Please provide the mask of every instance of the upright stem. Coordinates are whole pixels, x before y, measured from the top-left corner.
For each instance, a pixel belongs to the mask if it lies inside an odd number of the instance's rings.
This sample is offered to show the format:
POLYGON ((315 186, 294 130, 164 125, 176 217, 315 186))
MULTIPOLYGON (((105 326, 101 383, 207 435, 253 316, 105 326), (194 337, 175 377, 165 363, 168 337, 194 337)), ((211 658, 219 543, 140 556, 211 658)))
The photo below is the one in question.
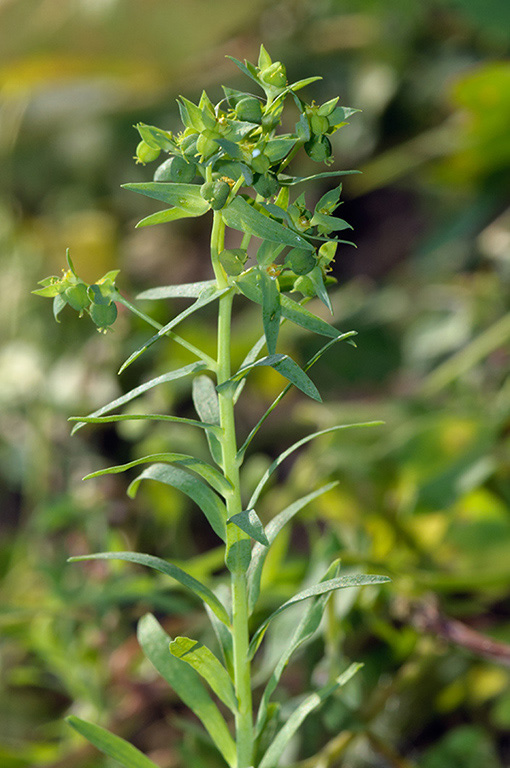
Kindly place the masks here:
MULTIPOLYGON (((249 537, 233 524, 227 526, 227 561, 231 574, 233 634, 234 682, 238 703, 235 726, 236 730, 237 768, 251 768, 253 756, 253 725, 250 664, 248 658, 249 637, 248 628, 248 595, 246 573, 247 564, 243 555, 249 545, 249 537)), ((234 390, 227 387, 218 393, 219 403, 223 470, 233 489, 226 500, 227 510, 229 517, 242 511, 233 396, 234 390)), ((229 292, 219 299, 217 367, 217 380, 219 385, 231 377, 231 317, 233 292, 229 292)), ((220 211, 214 213, 213 229, 211 235, 211 258, 218 286, 222 288, 228 286, 228 280, 218 260, 218 255, 223 248, 224 236, 224 225, 220 211)))

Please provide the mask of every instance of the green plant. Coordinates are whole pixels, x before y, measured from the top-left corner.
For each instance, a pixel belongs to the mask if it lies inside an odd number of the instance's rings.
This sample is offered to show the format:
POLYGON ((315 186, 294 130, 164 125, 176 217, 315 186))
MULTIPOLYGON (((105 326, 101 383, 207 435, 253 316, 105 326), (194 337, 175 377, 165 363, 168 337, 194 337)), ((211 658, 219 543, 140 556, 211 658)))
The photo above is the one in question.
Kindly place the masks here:
MULTIPOLYGON (((252 439, 292 385, 317 402, 321 396, 306 371, 338 341, 351 341, 355 331, 343 333, 304 307, 307 300, 316 296, 330 309, 328 272, 340 240, 331 234, 351 227, 333 214, 340 202, 341 185, 327 192, 310 211, 303 193, 291 201, 290 188, 312 179, 337 177, 354 171, 329 171, 301 178, 283 172, 301 148, 316 162, 332 163, 330 137, 355 110, 338 106, 338 97, 320 105, 305 103, 296 93, 319 78, 313 77, 288 85, 284 65, 271 59, 262 45, 257 66, 232 59, 264 92, 264 98, 225 87, 223 100, 214 106, 204 91, 198 105, 181 97, 179 107, 185 130, 179 134, 138 123, 141 140, 136 149, 137 162, 155 161, 162 152, 171 156, 156 170, 153 182, 128 184, 124 187, 172 206, 145 218, 136 226, 143 227, 213 212, 210 247, 213 278, 202 282, 156 288, 139 296, 144 299, 184 297, 195 301, 163 327, 124 298, 115 287, 116 270, 90 286, 78 277, 68 253, 68 272, 42 281, 38 294, 53 297, 55 318, 66 305, 89 315, 100 331, 106 331, 117 318, 116 301, 143 318, 158 331, 126 359, 121 373, 162 337, 172 340, 190 351, 197 361, 150 380, 85 417, 76 417, 75 432, 86 424, 141 419, 183 423, 204 430, 213 464, 183 453, 160 453, 93 473, 88 478, 124 471, 140 464, 150 464, 130 485, 127 493, 134 497, 142 480, 154 480, 182 491, 198 505, 224 546, 230 589, 228 600, 172 562, 137 552, 106 552, 75 557, 70 560, 121 560, 151 567, 177 581, 203 602, 217 635, 222 661, 206 646, 189 637, 170 638, 151 614, 139 622, 138 636, 145 655, 201 721, 226 764, 234 768, 274 768, 305 717, 352 677, 360 665, 354 664, 303 699, 282 725, 271 697, 292 654, 317 631, 330 593, 341 588, 384 583, 387 577, 355 574, 339 575, 339 561, 332 562, 320 582, 297 593, 265 618, 250 635, 250 619, 261 591, 261 576, 269 547, 285 524, 304 506, 334 486, 330 483, 294 501, 264 526, 254 510, 269 478, 285 459, 304 444, 325 433, 378 423, 342 424, 310 434, 287 448, 264 472, 250 498, 245 500, 239 472, 252 439), (284 610, 306 599, 309 605, 268 680, 254 719, 251 663, 272 620, 284 610), (261 366, 272 367, 289 382, 238 447, 234 408, 251 370, 261 366), (193 399, 199 420, 163 414, 112 413, 158 384, 192 376, 193 399), (231 362, 232 303, 238 295, 261 307, 263 333, 236 371, 231 362), (218 307, 217 355, 215 359, 174 331, 178 324, 213 301, 218 307), (328 339, 302 369, 289 355, 277 352, 279 328, 288 321, 328 339), (299 113, 293 132, 276 134, 288 99, 299 113), (200 679, 204 679, 235 720, 235 736, 200 679), (238 248, 224 249, 226 227, 244 233, 238 248), (300 303, 287 295, 290 291, 303 294, 300 303)), ((95 746, 127 768, 145 768, 155 765, 127 741, 73 715, 68 722, 95 746)))

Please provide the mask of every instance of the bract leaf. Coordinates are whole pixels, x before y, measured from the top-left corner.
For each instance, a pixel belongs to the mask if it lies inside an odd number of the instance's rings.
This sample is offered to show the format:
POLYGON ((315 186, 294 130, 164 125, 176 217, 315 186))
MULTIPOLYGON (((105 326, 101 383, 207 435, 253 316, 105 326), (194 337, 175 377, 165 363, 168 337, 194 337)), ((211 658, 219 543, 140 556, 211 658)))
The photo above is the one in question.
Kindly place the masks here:
POLYGON ((269 542, 265 533, 263 525, 254 509, 249 509, 234 515, 226 521, 235 525, 245 532, 253 539, 265 547, 269 547, 269 542))
POLYGON ((197 478, 176 466, 161 464, 154 464, 143 471, 129 486, 127 492, 130 497, 134 497, 142 480, 153 480, 177 488, 187 495, 200 507, 214 531, 222 540, 226 542, 226 529, 227 511, 225 505, 214 491, 197 478))
POLYGON ((141 137, 147 144, 153 148, 159 148, 165 151, 174 151, 176 148, 176 144, 172 136, 171 132, 165 131, 156 127, 142 123, 138 123, 135 127, 137 128, 141 137))
POLYGON ((321 402, 321 398, 317 389, 311 380, 298 365, 288 355, 280 354, 273 354, 262 358, 240 369, 229 379, 218 386, 216 390, 221 391, 231 386, 236 381, 244 377, 255 367, 267 366, 271 367, 287 379, 299 389, 314 400, 321 402))
POLYGON ((252 551, 252 557, 247 576, 248 580, 249 598, 249 610, 252 614, 259 595, 262 570, 269 550, 268 548, 273 542, 278 534, 289 521, 302 509, 312 501, 333 488, 338 485, 338 481, 329 483, 297 500, 288 506, 272 519, 267 525, 265 529, 265 534, 269 545, 255 544, 252 551))
POLYGON ((177 637, 170 644, 170 653, 190 665, 199 675, 203 677, 217 696, 234 714, 237 710, 237 700, 232 682, 225 668, 211 651, 204 645, 195 640, 185 637, 177 637))
POLYGON ((225 496, 229 494, 232 490, 232 486, 222 473, 208 463, 189 455, 178 453, 174 453, 169 452, 148 455, 142 458, 137 459, 127 463, 106 468, 90 473, 83 478, 85 480, 105 475, 120 473, 140 464, 158 462, 164 462, 174 464, 188 468, 202 477, 219 493, 225 496))
POLYGON ((206 127, 203 120, 202 111, 199 107, 181 95, 177 101, 181 119, 186 128, 194 129, 195 131, 200 132, 206 127))
POLYGON ((202 214, 196 214, 188 210, 184 210, 183 208, 174 207, 172 208, 157 212, 144 218, 137 223, 135 228, 139 228, 168 222, 189 217, 194 217, 202 214))
POLYGON ((97 725, 84 720, 75 716, 69 716, 65 720, 71 727, 82 735, 92 744, 103 753, 112 758, 126 768, 157 768, 157 766, 139 750, 131 744, 122 738, 97 725))
POLYGON ((213 285, 203 290, 196 301, 192 305, 175 317, 155 334, 146 342, 134 352, 128 358, 119 369, 119 374, 121 373, 157 341, 186 318, 201 308, 216 300, 231 289, 227 288, 219 290, 213 285))
POLYGON ((251 640, 249 648, 249 657, 252 658, 258 649, 269 624, 275 617, 292 605, 306 599, 340 589, 352 587, 358 587, 386 583, 391 580, 386 576, 353 574, 330 579, 308 588, 297 594, 284 603, 277 609, 258 627, 251 640))
POLYGON ((138 627, 138 638, 143 651, 147 658, 183 701, 197 716, 201 721, 230 768, 234 768, 236 761, 236 747, 222 716, 203 685, 197 673, 188 664, 172 655, 169 650, 171 639, 152 615, 148 614, 140 620, 138 627))
POLYGON ((216 284, 214 280, 203 281, 185 284, 162 286, 147 290, 137 295, 136 299, 155 300, 169 298, 198 298, 205 289, 209 289, 216 284))
POLYGON ((261 213, 240 196, 236 196, 232 202, 222 211, 223 218, 227 226, 253 236, 292 247, 300 247, 308 249, 314 248, 302 237, 271 218, 261 213))
MULTIPOLYGON (((150 380, 108 403, 90 414, 86 417, 91 424, 93 419, 100 417, 129 402, 147 391, 160 384, 175 380, 205 369, 207 366, 201 362, 195 362, 150 380)), ((80 419, 73 429, 72 435, 83 426, 85 422, 80 419)))
POLYGON ((362 664, 352 663, 344 673, 337 678, 335 682, 325 686, 318 691, 307 697, 294 711, 287 720, 267 750, 258 765, 258 768, 274 768, 277 764, 287 745, 290 740, 298 730, 301 724, 310 713, 321 705, 323 701, 327 698, 336 690, 347 683, 362 666, 362 664))
POLYGON ((130 562, 152 568, 170 577, 191 591, 205 603, 223 624, 230 627, 230 619, 224 606, 208 587, 173 563, 151 555, 134 552, 103 552, 69 558, 68 562, 77 562, 93 560, 118 560, 130 562))
POLYGON ((138 182, 120 185, 125 189, 136 192, 179 208, 189 211, 191 215, 196 216, 204 215, 210 208, 209 203, 201 196, 200 189, 200 185, 196 184, 175 182, 138 182))
MULTIPOLYGON (((194 378, 192 386, 192 394, 193 402, 199 418, 205 422, 216 424, 219 430, 220 421, 218 397, 215 386, 211 378, 204 375, 199 375, 194 378)), ((222 465, 222 451, 221 444, 216 435, 208 432, 207 437, 210 452, 213 459, 218 465, 222 465)))

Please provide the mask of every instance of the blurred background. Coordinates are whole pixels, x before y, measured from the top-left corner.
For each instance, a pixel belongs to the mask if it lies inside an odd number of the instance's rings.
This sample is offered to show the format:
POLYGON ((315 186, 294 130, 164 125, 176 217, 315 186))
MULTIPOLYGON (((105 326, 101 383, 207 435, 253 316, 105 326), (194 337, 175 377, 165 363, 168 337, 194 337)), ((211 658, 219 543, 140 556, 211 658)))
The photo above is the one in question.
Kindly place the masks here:
MULTIPOLYGON (((337 255, 333 300, 338 328, 358 330, 357 350, 346 345, 322 358, 313 371, 326 404, 320 407, 292 393, 258 436, 244 473, 249 487, 278 452, 310 430, 366 419, 384 419, 386 426, 320 438, 284 466, 285 487, 271 487, 258 514, 266 521, 287 504, 330 478, 341 483, 302 512, 292 532, 280 535, 268 561, 261 615, 282 602, 338 555, 347 569, 389 574, 393 583, 382 590, 345 591, 332 600, 323 630, 284 675, 283 712, 300 694, 355 659, 366 665, 344 692, 311 717, 284 759, 295 768, 503 768, 510 764, 510 380, 508 376, 510 353, 510 4, 503 0, 119 0, 4 0, 0 4, 0 498, 0 764, 5 768, 109 768, 115 764, 95 753, 61 721, 71 711, 128 737, 163 768, 220 766, 193 720, 141 660, 134 634, 135 620, 148 609, 165 618, 169 633, 208 637, 205 620, 190 596, 143 570, 119 564, 65 565, 68 555, 108 549, 136 549, 183 562, 196 575, 210 580, 221 569, 221 552, 182 497, 149 484, 128 504, 124 474, 81 483, 86 472, 160 450, 205 451, 200 435, 125 422, 122 427, 86 428, 70 439, 67 416, 87 413, 148 377, 145 361, 117 379, 115 371, 148 330, 122 313, 109 335, 96 334, 91 322, 66 311, 56 325, 48 301, 30 294, 39 279, 61 271, 68 246, 80 276, 91 282, 110 269, 121 268, 118 286, 130 299, 147 287, 208 278, 206 218, 135 231, 134 223, 157 206, 120 188, 121 182, 150 180, 154 169, 133 164, 137 121, 178 130, 177 94, 196 99, 204 86, 214 102, 222 98, 220 83, 249 90, 251 86, 224 55, 255 61, 260 43, 286 64, 290 79, 322 75, 303 95, 318 102, 340 95, 340 103, 361 109, 334 138, 335 169, 361 168, 362 175, 345 177, 342 216, 352 223, 357 250, 345 246, 337 255)), ((264 374, 242 399, 239 430, 244 435, 280 388, 279 376, 264 374)), ((188 384, 153 392, 141 407, 191 413, 188 384)), ((156 374, 188 361, 176 346, 161 346, 146 357, 156 374)), ((240 307, 236 320, 239 359, 257 332, 250 309, 240 307)), ((297 360, 307 360, 320 342, 285 328, 285 343, 297 360)), ((195 315, 187 334, 213 349, 211 317, 195 315)), ((258 674, 262 682, 285 627, 282 623, 267 640, 258 674)), ((183 307, 176 301, 144 306, 162 321, 183 307)), ((327 184, 309 189, 310 200, 328 190, 327 184)), ((316 171, 306 157, 294 171, 316 171)))

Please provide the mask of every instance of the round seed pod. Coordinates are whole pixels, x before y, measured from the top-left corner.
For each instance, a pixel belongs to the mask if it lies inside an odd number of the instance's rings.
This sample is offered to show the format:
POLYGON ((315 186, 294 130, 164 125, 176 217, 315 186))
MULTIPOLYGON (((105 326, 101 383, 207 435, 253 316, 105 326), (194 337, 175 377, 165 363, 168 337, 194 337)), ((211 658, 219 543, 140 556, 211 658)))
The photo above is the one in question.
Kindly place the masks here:
POLYGON ((115 304, 113 301, 108 304, 92 304, 90 310, 90 314, 93 321, 99 329, 105 329, 114 323, 117 317, 117 309, 115 304))
POLYGON ((194 133, 183 137, 180 142, 180 148, 183 156, 191 161, 193 161, 198 153, 197 148, 197 142, 199 137, 199 133, 194 133))
POLYGON ((299 275, 307 275, 316 265, 317 261, 314 252, 306 249, 298 248, 292 248, 285 257, 285 265, 291 269, 295 273, 299 275))
POLYGON ((321 135, 327 132, 329 128, 329 123, 328 118, 317 114, 312 114, 310 121, 310 125, 312 133, 316 135, 321 135))
POLYGON ((77 311, 81 311, 90 305, 90 300, 87 291, 87 286, 83 283, 76 283, 78 284, 72 285, 65 290, 64 294, 68 304, 77 311))
POLYGON ((136 159, 138 163, 144 164, 156 160, 160 153, 160 149, 151 147, 143 140, 138 143, 136 150, 136 159))
POLYGON ((218 144, 213 137, 209 136, 202 132, 197 139, 196 149, 202 160, 205 160, 212 156, 219 148, 218 144))
POLYGON ((305 150, 311 159, 317 162, 321 162, 326 160, 332 155, 332 148, 328 137, 323 135, 324 136, 314 136, 307 142, 304 145, 305 150))
POLYGON ((181 157, 175 156, 168 159, 157 168, 154 174, 154 181, 161 182, 180 182, 187 183, 192 181, 196 173, 196 168, 195 164, 187 162, 181 157))
POLYGON ((248 96, 240 100, 236 106, 236 113, 238 120, 260 124, 262 120, 262 109, 260 101, 256 98, 248 96))
POLYGON ((200 191, 202 196, 211 206, 215 210, 219 210, 224 207, 230 193, 230 186, 226 181, 220 180, 215 181, 206 182, 201 186, 200 191))

